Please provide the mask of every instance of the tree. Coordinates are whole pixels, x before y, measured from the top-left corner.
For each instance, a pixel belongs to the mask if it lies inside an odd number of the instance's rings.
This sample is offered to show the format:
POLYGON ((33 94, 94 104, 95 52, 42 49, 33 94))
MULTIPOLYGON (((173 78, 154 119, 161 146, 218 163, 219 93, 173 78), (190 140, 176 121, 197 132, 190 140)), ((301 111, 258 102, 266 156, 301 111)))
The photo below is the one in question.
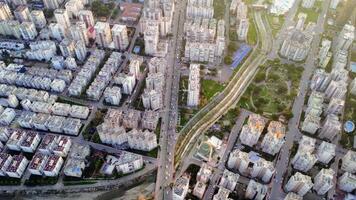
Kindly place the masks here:
POLYGON ((264 71, 263 73, 262 71, 258 73, 257 74, 255 78, 255 80, 258 84, 259 83, 265 80, 266 75, 264 71))
POLYGON ((230 42, 228 46, 228 50, 229 52, 233 52, 237 51, 237 45, 235 43, 231 42, 230 42))
POLYGON ((225 64, 227 65, 231 65, 233 61, 231 56, 225 56, 224 61, 225 64))

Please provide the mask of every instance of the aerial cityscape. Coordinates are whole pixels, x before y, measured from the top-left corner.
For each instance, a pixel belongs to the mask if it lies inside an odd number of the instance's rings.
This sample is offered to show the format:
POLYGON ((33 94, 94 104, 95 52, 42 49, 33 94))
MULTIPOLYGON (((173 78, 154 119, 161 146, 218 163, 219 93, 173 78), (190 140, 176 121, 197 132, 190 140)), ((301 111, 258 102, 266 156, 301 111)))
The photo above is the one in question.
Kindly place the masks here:
POLYGON ((73 200, 328 200, 356 200, 356 47, 355 42, 356 0, 0 0, 0 200, 73 200))

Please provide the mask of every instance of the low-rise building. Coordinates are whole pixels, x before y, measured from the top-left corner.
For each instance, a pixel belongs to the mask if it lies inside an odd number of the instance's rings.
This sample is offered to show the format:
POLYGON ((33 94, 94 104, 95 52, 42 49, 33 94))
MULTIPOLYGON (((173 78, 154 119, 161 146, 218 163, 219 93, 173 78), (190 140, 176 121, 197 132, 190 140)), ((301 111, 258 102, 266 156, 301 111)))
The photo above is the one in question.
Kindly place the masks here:
POLYGON ((14 109, 10 108, 6 108, 0 115, 0 124, 4 126, 7 126, 11 124, 11 123, 14 119, 16 115, 16 113, 14 109))
POLYGON ((53 114, 61 116, 68 116, 70 111, 71 111, 71 105, 69 104, 63 103, 59 103, 57 102, 53 104, 51 108, 53 114))
POLYGON ((58 176, 60 170, 62 166, 64 161, 62 157, 57 155, 50 155, 48 158, 46 163, 43 169, 43 172, 45 176, 49 176, 51 177, 58 176))
POLYGON ((11 163, 12 159, 12 156, 10 154, 4 153, 0 153, 0 176, 6 176, 7 174, 6 175, 6 170, 11 163))
POLYGON ((20 147, 22 151, 30 153, 34 153, 41 140, 41 139, 38 133, 30 131, 28 131, 27 133, 26 131, 26 136, 25 136, 23 141, 20 143, 20 147))
POLYGON ((7 175, 13 178, 21 178, 26 169, 27 166, 29 162, 23 155, 14 155, 12 159, 10 164, 9 165, 6 169, 6 171, 5 171, 7 175))
POLYGON ((89 114, 89 108, 85 106, 73 105, 72 104, 71 109, 69 115, 72 117, 82 119, 87 119, 87 118, 89 114))
POLYGON ((38 151, 44 154, 48 154, 52 153, 53 150, 56 145, 58 138, 58 136, 50 134, 46 134, 43 138, 41 143, 40 144, 38 148, 38 151))
POLYGON ((82 175, 83 171, 85 167, 85 163, 84 160, 75 159, 71 158, 69 158, 66 163, 64 167, 64 171, 65 176, 76 177, 80 178, 82 175))
POLYGON ((70 149, 72 144, 72 140, 68 137, 64 136, 60 136, 57 141, 55 145, 52 150, 54 154, 62 157, 66 157, 70 149))
POLYGON ((80 119, 69 118, 65 118, 65 120, 63 122, 63 126, 62 126, 64 134, 65 133, 71 135, 78 135, 79 133, 79 131, 82 125, 82 123, 80 119))
POLYGON ((48 156, 45 154, 38 152, 33 157, 29 165, 28 169, 31 174, 35 175, 39 175, 39 176, 43 175, 43 170, 47 162, 48 156))
POLYGON ((8 141, 7 141, 6 145, 10 150, 21 151, 21 147, 20 147, 22 142, 23 142, 26 137, 26 132, 21 130, 14 130, 11 134, 11 135, 8 141))
POLYGON ((130 153, 126 152, 122 152, 119 156, 114 156, 108 155, 104 164, 101 170, 104 174, 112 174, 114 169, 115 169, 120 173, 126 174, 134 172, 142 168, 143 167, 143 163, 142 156, 140 155, 130 153))

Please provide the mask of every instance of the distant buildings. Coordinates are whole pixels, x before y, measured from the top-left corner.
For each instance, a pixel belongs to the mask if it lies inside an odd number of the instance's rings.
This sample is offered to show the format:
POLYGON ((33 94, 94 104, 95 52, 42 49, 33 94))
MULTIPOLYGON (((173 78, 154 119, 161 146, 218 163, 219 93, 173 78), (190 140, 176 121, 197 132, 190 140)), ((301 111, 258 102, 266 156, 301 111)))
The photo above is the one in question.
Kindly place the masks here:
POLYGON ((112 30, 112 35, 115 49, 121 50, 125 50, 128 47, 129 43, 127 31, 127 29, 125 25, 122 25, 116 24, 112 27, 111 32, 112 30))
POLYGON ((289 192, 293 192, 301 196, 303 196, 313 187, 313 183, 310 176, 304 175, 298 172, 296 172, 293 176, 292 175, 285 186, 285 189, 289 192))
POLYGON ((145 2, 145 4, 140 22, 141 30, 144 34, 145 46, 145 53, 149 55, 164 57, 167 52, 168 44, 164 41, 160 41, 159 36, 166 36, 172 32, 172 25, 174 6, 174 1, 165 1, 161 2, 154 0, 145 2))
POLYGON ((356 189, 356 176, 349 172, 345 172, 342 176, 338 178, 338 185, 339 189, 340 189, 346 192, 351 192, 356 189))
POLYGON ((339 119, 336 115, 331 114, 329 115, 328 115, 324 121, 322 126, 319 132, 319 137, 327 139, 331 141, 339 134, 341 133, 342 125, 339 119))
POLYGON ((63 9, 57 9, 54 11, 54 15, 56 20, 58 24, 62 25, 65 29, 69 28, 71 24, 67 10, 63 9))
MULTIPOLYGON (((340 50, 345 50, 347 51, 349 49, 353 42, 355 37, 355 28, 354 26, 349 24, 345 24, 342 30, 339 34, 337 38, 336 37, 334 52, 336 52, 340 50)), ((336 1, 334 0, 333 0, 334 2, 336 1)))
POLYGON ((108 48, 110 44, 112 41, 112 36, 109 23, 105 22, 101 22, 99 21, 95 24, 94 28, 96 33, 96 39, 95 41, 98 46, 104 48, 108 48))
POLYGON ((141 30, 143 32, 145 32, 147 27, 149 27, 151 23, 156 23, 158 26, 158 31, 160 36, 165 36, 170 33, 172 32, 172 25, 173 15, 175 3, 172 1, 166 1, 148 0, 150 1, 145 1, 145 5, 143 10, 142 12, 142 16, 140 20, 141 30))
POLYGON ((50 9, 55 9, 59 8, 59 0, 43 0, 43 2, 45 6, 45 8, 50 9))
POLYGON ((264 185, 253 180, 250 180, 246 190, 245 197, 248 199, 256 199, 260 200, 264 199, 267 194, 268 190, 268 189, 267 185, 264 185))
POLYGON ((261 145, 263 151, 269 154, 274 155, 278 153, 285 141, 284 136, 285 138, 285 127, 282 123, 275 121, 271 121, 269 125, 267 134, 264 137, 261 145))
POLYGON ((213 18, 214 12, 213 4, 213 0, 202 1, 196 0, 189 0, 188 2, 186 14, 187 19, 198 18, 213 18))
POLYGON ((262 180, 263 182, 268 183, 272 177, 275 171, 273 163, 262 158, 257 154, 255 152, 251 152, 247 153, 236 149, 230 153, 227 165, 229 169, 238 170, 241 174, 248 175, 249 175, 254 178, 258 178, 262 180))
POLYGON ((189 187, 189 183, 190 177, 188 175, 184 175, 180 177, 176 180, 176 181, 174 185, 172 191, 173 189, 173 200, 184 200, 188 192, 189 187))
POLYGON ((3 21, 13 19, 13 16, 11 12, 10 8, 7 3, 3 2, 0 2, 0 21, 5 20, 3 21))
POLYGON ((141 155, 129 153, 127 152, 122 152, 121 154, 116 156, 108 155, 106 158, 106 160, 101 169, 101 172, 106 175, 111 175, 116 171, 119 173, 126 174, 134 172, 142 168, 143 166, 143 160, 141 155))
POLYGON ((337 7, 340 1, 341 0, 331 0, 330 7, 330 8, 335 10, 337 7))
POLYGON ((293 29, 289 31, 288 30, 287 37, 283 42, 282 46, 280 50, 280 54, 284 57, 294 61, 301 61, 305 59, 309 51, 309 49, 312 37, 309 33, 296 29, 293 29))
POLYGON ((293 5, 295 1, 296 0, 287 0, 283 1, 277 0, 273 0, 273 3, 270 9, 270 12, 273 14, 278 15, 282 15, 286 13, 293 5))
POLYGON ((77 14, 79 19, 85 23, 86 27, 93 27, 95 24, 93 15, 92 11, 88 10, 80 10, 77 14))
POLYGON ((312 41, 313 37, 313 34, 314 24, 309 23, 304 30, 304 24, 307 17, 307 15, 301 12, 298 16, 298 20, 295 27, 289 28, 287 35, 285 39, 282 44, 280 51, 280 55, 288 59, 295 61, 301 61, 305 59, 309 51, 310 45, 312 41))
POLYGON ((103 143, 120 146, 121 145, 127 144, 129 148, 136 149, 144 151, 150 151, 158 146, 157 141, 156 134, 148 130, 147 129, 151 128, 151 130, 156 127, 159 119, 157 115, 144 113, 144 118, 141 118, 141 112, 139 111, 129 109, 125 110, 120 109, 116 110, 111 109, 113 110, 109 110, 105 117, 104 122, 97 127, 98 132, 100 138, 103 143), (147 119, 147 115, 151 115, 153 119, 147 119), (126 128, 131 130, 127 132, 126 128), (142 130, 145 128, 146 130, 142 130))
POLYGON ((316 154, 318 161, 323 162, 321 163, 327 164, 332 160, 336 153, 336 145, 334 144, 323 141, 319 146, 317 150, 316 154))
POLYGON ((31 20, 35 25, 36 28, 42 29, 46 26, 47 22, 47 21, 42 10, 32 10, 31 13, 31 20))
POLYGON ((234 173, 226 169, 225 169, 219 183, 219 186, 223 187, 229 190, 234 191, 237 185, 240 175, 236 173, 234 173))
POLYGON ((334 185, 333 180, 333 179, 335 172, 331 169, 321 169, 319 173, 314 177, 314 182, 313 189, 316 191, 318 195, 323 195, 327 193, 333 186, 334 185))
POLYGON ((221 58, 223 54, 225 46, 225 20, 219 20, 217 24, 215 19, 195 19, 185 23, 185 35, 187 40, 184 54, 185 58, 191 61, 204 62, 213 62, 221 58))
POLYGON ((312 8, 314 6, 315 0, 303 0, 302 3, 302 7, 307 8, 312 8))
POLYGON ((356 152, 349 150, 344 156, 342 159, 342 164, 341 169, 348 172, 353 173, 355 173, 356 171, 356 152))
POLYGON ((190 70, 188 84, 188 88, 187 105, 190 106, 194 107, 199 105, 200 91, 200 65, 198 64, 190 64, 190 70))
POLYGON ((266 123, 263 117, 259 115, 255 114, 251 114, 249 117, 248 122, 247 124, 243 126, 239 138, 242 144, 252 147, 253 146, 257 143, 262 132, 264 128, 266 123))
POLYGON ((321 118, 317 116, 309 114, 309 115, 306 116, 302 124, 302 131, 309 132, 307 133, 315 134, 316 132, 320 127, 320 122, 321 118))
POLYGON ((249 23, 248 14, 247 16, 248 9, 247 5, 243 2, 241 2, 237 5, 236 14, 237 12, 236 19, 236 25, 237 35, 239 40, 246 40, 249 28, 249 23))

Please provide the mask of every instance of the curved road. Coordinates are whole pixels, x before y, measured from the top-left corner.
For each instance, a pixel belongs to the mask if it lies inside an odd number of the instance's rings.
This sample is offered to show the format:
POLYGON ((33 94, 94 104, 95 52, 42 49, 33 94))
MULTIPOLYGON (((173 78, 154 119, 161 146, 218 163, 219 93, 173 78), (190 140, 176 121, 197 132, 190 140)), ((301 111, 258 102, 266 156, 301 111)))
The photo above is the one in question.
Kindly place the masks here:
POLYGON ((226 94, 215 106, 197 121, 187 133, 184 137, 185 137, 176 150, 176 167, 178 167, 182 158, 186 155, 188 151, 192 148, 193 144, 201 134, 220 118, 224 114, 225 114, 234 103, 241 97, 251 81, 253 80, 254 76, 257 71, 259 66, 265 62, 267 55, 270 51, 272 47, 272 36, 267 33, 267 26, 266 20, 262 18, 261 13, 264 11, 255 11, 254 16, 255 22, 258 30, 259 36, 258 47, 254 49, 254 50, 246 61, 241 67, 239 71, 234 76, 222 93, 222 94, 226 94))

